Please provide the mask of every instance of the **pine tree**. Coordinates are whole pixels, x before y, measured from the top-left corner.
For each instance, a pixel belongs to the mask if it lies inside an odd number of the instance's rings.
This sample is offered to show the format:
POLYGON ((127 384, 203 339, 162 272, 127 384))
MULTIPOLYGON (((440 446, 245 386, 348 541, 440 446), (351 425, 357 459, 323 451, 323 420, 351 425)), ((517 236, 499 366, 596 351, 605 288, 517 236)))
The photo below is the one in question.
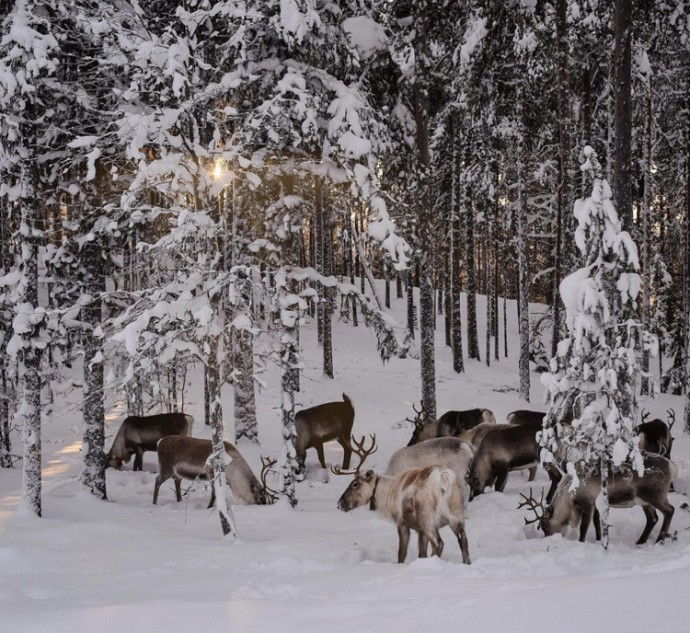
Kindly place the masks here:
POLYGON ((641 474, 643 467, 642 458, 635 438, 636 390, 639 373, 638 357, 641 328, 636 316, 636 303, 640 288, 639 266, 637 246, 623 229, 611 201, 611 188, 601 176, 601 167, 592 148, 585 147, 582 169, 591 187, 590 197, 575 202, 574 212, 578 225, 575 237, 584 265, 562 281, 560 291, 567 313, 568 336, 559 343, 557 356, 552 362, 553 373, 545 374, 543 380, 549 399, 549 408, 541 441, 546 450, 541 454, 545 462, 557 461, 580 476, 600 476, 602 484, 602 545, 608 547, 608 509, 607 482, 609 471, 629 462, 641 474), (564 426, 560 422, 571 407, 574 415, 572 426, 564 426))

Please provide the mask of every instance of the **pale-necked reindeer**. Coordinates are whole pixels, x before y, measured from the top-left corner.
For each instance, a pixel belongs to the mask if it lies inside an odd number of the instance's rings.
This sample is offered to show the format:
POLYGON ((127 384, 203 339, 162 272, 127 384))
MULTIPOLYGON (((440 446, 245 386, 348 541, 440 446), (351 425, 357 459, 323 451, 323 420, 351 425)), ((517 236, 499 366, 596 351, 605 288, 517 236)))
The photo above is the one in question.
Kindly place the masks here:
POLYGON ((143 464, 143 456, 145 451, 156 451, 159 440, 167 436, 176 435, 190 436, 194 420, 191 415, 178 412, 173 412, 147 416, 130 416, 125 419, 117 432, 110 450, 106 455, 106 466, 120 469, 123 463, 128 463, 133 455, 135 455, 133 470, 138 471, 142 470, 143 464))
MULTIPOLYGON (((663 523, 656 542, 662 541, 669 536, 669 529, 675 508, 667 501, 670 487, 678 472, 674 463, 662 456, 646 453, 644 457, 644 472, 641 477, 630 467, 618 472, 613 472, 608 479, 609 506, 625 508, 640 505, 645 513, 646 525, 636 544, 644 544, 658 520, 656 508, 663 514, 663 523)), ((535 519, 525 519, 526 524, 537 522, 546 536, 558 533, 565 535, 569 526, 575 528, 579 525, 579 541, 584 542, 591 522, 594 521, 596 539, 601 540, 601 530, 599 516, 595 506, 596 500, 601 491, 601 476, 597 473, 587 477, 580 477, 580 484, 573 492, 569 490, 573 480, 570 475, 565 476, 561 482, 551 503, 544 509, 543 500, 536 501, 530 489, 530 497, 523 496, 524 501, 517 507, 527 507, 535 513, 535 519)))
POLYGON ((464 503, 469 499, 469 490, 467 484, 467 475, 475 453, 474 448, 471 444, 458 438, 449 437, 431 439, 412 446, 404 447, 395 451, 389 460, 385 471, 386 475, 397 476, 412 468, 423 468, 429 466, 441 466, 449 468, 454 472, 464 503))
POLYGON ((412 436, 407 446, 412 446, 420 442, 435 438, 446 437, 458 437, 463 433, 483 423, 495 424, 496 420, 491 410, 478 408, 459 411, 447 411, 437 421, 428 422, 426 413, 424 409, 418 411, 413 404, 415 415, 413 422, 415 426, 412 436))
POLYGON ((335 440, 342 446, 344 451, 342 469, 349 469, 352 451, 350 440, 355 412, 349 397, 343 393, 343 401, 329 402, 299 411, 295 414, 297 460, 302 471, 304 468, 307 448, 315 448, 322 468, 326 468, 323 444, 328 441, 335 440))
POLYGON ((440 528, 449 525, 458 539, 464 563, 470 564, 467 536, 464 528, 465 516, 465 506, 455 474, 451 469, 437 466, 410 469, 398 476, 380 475, 371 469, 360 475, 360 470, 366 456, 375 451, 375 436, 372 436, 372 445, 368 451, 362 450, 364 438, 356 451, 361 461, 356 469, 347 473, 339 469, 332 469, 335 474, 355 474, 354 479, 339 499, 337 508, 345 512, 367 504, 380 515, 396 523, 399 537, 398 563, 403 563, 406 557, 411 529, 418 532, 419 556, 426 557, 428 543, 432 544, 432 555, 441 556, 444 546, 439 532, 440 528))
MULTIPOLYGON (((177 501, 181 502, 181 479, 213 480, 213 468, 209 461, 212 451, 212 444, 210 440, 180 436, 169 436, 160 440, 158 447, 159 472, 156 478, 152 503, 157 505, 158 495, 161 484, 172 477, 174 481, 177 501)), ((263 505, 269 503, 273 496, 272 492, 266 485, 267 470, 276 462, 263 461, 262 479, 263 485, 259 482, 242 456, 230 442, 224 442, 226 452, 231 460, 225 469, 226 480, 235 499, 246 504, 256 504, 263 505)), ((212 495, 208 508, 213 506, 215 499, 215 489, 211 486, 212 495)))

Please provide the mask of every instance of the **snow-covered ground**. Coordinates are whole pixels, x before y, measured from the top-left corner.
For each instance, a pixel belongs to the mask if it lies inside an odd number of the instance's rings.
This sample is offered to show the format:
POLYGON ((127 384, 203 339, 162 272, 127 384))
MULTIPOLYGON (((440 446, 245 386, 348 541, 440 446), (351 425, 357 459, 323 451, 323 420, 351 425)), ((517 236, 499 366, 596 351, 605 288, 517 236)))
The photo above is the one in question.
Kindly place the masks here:
MULTIPOLYGON (((678 540, 661 545, 649 544, 639 547, 634 544, 644 525, 642 509, 612 510, 611 550, 604 552, 590 531, 588 542, 580 545, 575 532, 546 539, 522 519, 527 515, 517 508, 520 492, 528 492, 526 473, 512 473, 505 494, 489 492, 470 503, 467 523, 472 566, 462 565, 458 545, 448 527, 441 532, 446 544, 443 559, 417 559, 414 538, 405 565, 396 564, 397 537, 395 528, 364 508, 345 515, 335 505, 350 478, 324 476, 312 450, 308 454, 308 479, 298 485, 299 505, 294 511, 284 504, 265 507, 233 506, 240 539, 233 544, 222 539, 217 515, 206 509, 209 494, 200 487, 176 504, 171 480, 162 485, 158 507, 151 505, 156 467, 155 454, 147 453, 143 472, 108 470, 108 502, 98 502, 79 487, 81 415, 77 407, 79 392, 61 394, 44 424, 44 517, 40 520, 16 512, 21 484, 21 470, 0 470, 0 630, 4 633, 186 632, 195 631, 330 633, 449 631, 569 632, 683 630, 688 619, 687 590, 690 585, 690 512, 682 508, 690 488, 690 438, 675 427, 674 455, 680 472, 671 501, 677 509, 672 524, 678 540)), ((420 392, 419 361, 394 359, 384 366, 377 357, 373 332, 336 322, 334 329, 335 380, 323 378, 313 323, 303 330, 305 370, 299 400, 302 407, 340 398, 344 391, 355 401, 355 434, 376 433, 380 450, 369 458, 371 467, 383 469, 391 453, 408 442, 412 426, 404 421, 420 392)), ((525 406, 517 397, 517 339, 514 327, 510 334, 511 357, 487 367, 484 362, 466 361, 466 374, 455 375, 438 326, 438 410, 490 407, 500 422, 509 411, 525 406)), ((240 443, 240 451, 258 473, 261 454, 277 457, 280 447, 279 383, 276 371, 269 368, 263 377, 269 387, 257 395, 261 448, 240 443)), ((197 418, 194 435, 209 437, 197 384, 187 394, 187 410, 197 418)), ((665 397, 642 403, 660 417, 669 406, 682 413, 681 398, 665 397)), ((123 417, 123 402, 114 400, 108 416, 108 447, 123 417)), ((335 442, 325 451, 328 462, 339 465, 343 453, 335 442)), ((544 409, 538 377, 533 375, 533 408, 544 409)), ((225 401, 227 437, 232 440, 231 391, 225 401)), ((404 300, 393 300, 395 314, 404 315, 404 300)), ((543 471, 534 486, 548 485, 543 471)), ((508 302, 513 323, 515 304, 508 302)))

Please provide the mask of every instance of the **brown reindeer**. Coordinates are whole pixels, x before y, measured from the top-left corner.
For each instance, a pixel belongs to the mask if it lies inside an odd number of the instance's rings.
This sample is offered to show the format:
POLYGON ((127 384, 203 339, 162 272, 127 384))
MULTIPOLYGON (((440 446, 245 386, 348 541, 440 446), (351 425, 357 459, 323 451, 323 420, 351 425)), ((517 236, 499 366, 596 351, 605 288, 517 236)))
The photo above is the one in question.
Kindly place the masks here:
POLYGON ((649 416, 649 412, 643 410, 641 416, 643 421, 635 429, 639 438, 639 446, 642 450, 664 456, 669 459, 671 458, 671 451, 674 439, 671 433, 672 426, 675 422, 675 410, 667 409, 669 424, 660 419, 646 420, 649 416))
MULTIPOLYGON (((644 454, 644 472, 642 476, 629 466, 620 471, 611 473, 608 479, 609 506, 626 508, 638 505, 642 506, 646 519, 646 525, 636 544, 644 544, 658 520, 657 509, 661 512, 664 518, 660 532, 656 542, 662 541, 669 536, 669 529, 675 508, 667 501, 670 487, 678 472, 674 463, 662 456, 650 454, 644 454)), ((544 509, 543 500, 538 501, 534 499, 530 489, 530 497, 523 496, 524 500, 518 507, 527 507, 534 511, 535 518, 531 520, 524 519, 527 524, 537 522, 546 536, 558 533, 565 535, 569 526, 577 527, 579 522, 579 541, 584 542, 591 522, 594 521, 596 539, 601 540, 601 530, 599 516, 595 506, 596 500, 601 491, 601 476, 596 472, 590 476, 581 478, 579 486, 571 492, 572 477, 568 475, 563 478, 551 503, 544 509)))
POLYGON ((110 450, 106 455, 106 466, 120 469, 123 463, 128 463, 133 455, 135 455, 133 470, 138 471, 142 470, 143 464, 143 456, 145 451, 156 451, 159 440, 167 436, 176 435, 190 436, 194 419, 191 415, 178 412, 173 412, 147 416, 129 416, 124 420, 117 433, 110 450))
MULTIPOLYGON (((487 434, 479 446, 472 462, 468 476, 468 480, 471 491, 471 498, 483 493, 486 487, 495 484, 495 491, 504 492, 509 472, 513 470, 535 467, 538 463, 540 448, 535 435, 541 430, 541 423, 526 422, 522 424, 502 427, 487 434)), ((549 466, 547 470, 552 482, 548 498, 551 499, 561 478, 561 474, 555 466, 549 466)))
POLYGON ((483 423, 492 424, 496 422, 494 415, 489 409, 482 409, 478 408, 460 411, 447 411, 437 420, 433 422, 426 422, 426 415, 424 410, 418 411, 413 406, 416 416, 414 421, 415 427, 411 438, 407 446, 412 446, 420 442, 435 438, 446 437, 459 437, 465 432, 483 423))
MULTIPOLYGON (((153 499, 153 504, 157 504, 159 490, 162 483, 172 477, 174 481, 177 501, 181 502, 181 479, 190 479, 213 480, 213 468, 209 461, 212 451, 212 441, 182 436, 169 436, 160 440, 158 447, 159 472, 156 478, 153 499)), ((263 505, 269 502, 272 493, 265 487, 265 476, 262 472, 263 485, 259 482, 242 456, 230 442, 224 442, 225 452, 231 461, 225 469, 226 480, 235 499, 246 504, 256 504, 263 505)), ((215 489, 211 486, 212 495, 208 508, 213 506, 215 499, 215 489)), ((262 460, 265 472, 275 463, 266 462, 262 460)))
POLYGON ((335 440, 343 447, 343 469, 349 469, 352 451, 350 439, 355 412, 349 397, 343 393, 343 401, 329 402, 299 411, 295 414, 297 460, 300 466, 300 470, 304 470, 307 448, 315 448, 322 468, 326 468, 323 444, 328 441, 335 440))

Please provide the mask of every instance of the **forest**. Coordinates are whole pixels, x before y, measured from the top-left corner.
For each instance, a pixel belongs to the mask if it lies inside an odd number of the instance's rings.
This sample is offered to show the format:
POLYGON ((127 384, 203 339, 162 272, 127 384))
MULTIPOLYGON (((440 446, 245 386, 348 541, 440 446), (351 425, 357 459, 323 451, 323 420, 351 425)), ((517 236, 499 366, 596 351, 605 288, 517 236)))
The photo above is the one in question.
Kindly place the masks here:
MULTIPOLYGON (((189 415, 209 446, 196 477, 208 469, 224 540, 243 542, 236 522, 247 518, 231 479, 226 440, 237 446, 255 469, 263 452, 261 484, 285 523, 330 480, 320 448, 318 470, 310 443, 305 462, 305 405, 354 402, 355 420, 337 438, 347 454, 362 433, 391 453, 412 429, 441 423, 443 411, 480 407, 501 423, 510 410, 540 413, 532 438, 540 464, 574 480, 594 476, 601 491, 594 520, 608 549, 620 468, 641 478, 660 470, 685 477, 686 460, 651 462, 639 426, 664 411, 676 437, 690 433, 690 3, 675 0, 0 0, 0 471, 3 494, 21 489, 7 516, 44 517, 53 442, 79 459, 69 467, 82 505, 139 498, 123 478, 133 467, 117 455, 115 432, 124 416, 189 415), (374 385, 390 399, 379 403, 374 385)), ((147 505, 155 467, 155 441, 142 473, 147 505)), ((328 462, 339 464, 339 446, 328 444, 328 462)), ((660 536, 677 538, 665 521, 660 536)))

